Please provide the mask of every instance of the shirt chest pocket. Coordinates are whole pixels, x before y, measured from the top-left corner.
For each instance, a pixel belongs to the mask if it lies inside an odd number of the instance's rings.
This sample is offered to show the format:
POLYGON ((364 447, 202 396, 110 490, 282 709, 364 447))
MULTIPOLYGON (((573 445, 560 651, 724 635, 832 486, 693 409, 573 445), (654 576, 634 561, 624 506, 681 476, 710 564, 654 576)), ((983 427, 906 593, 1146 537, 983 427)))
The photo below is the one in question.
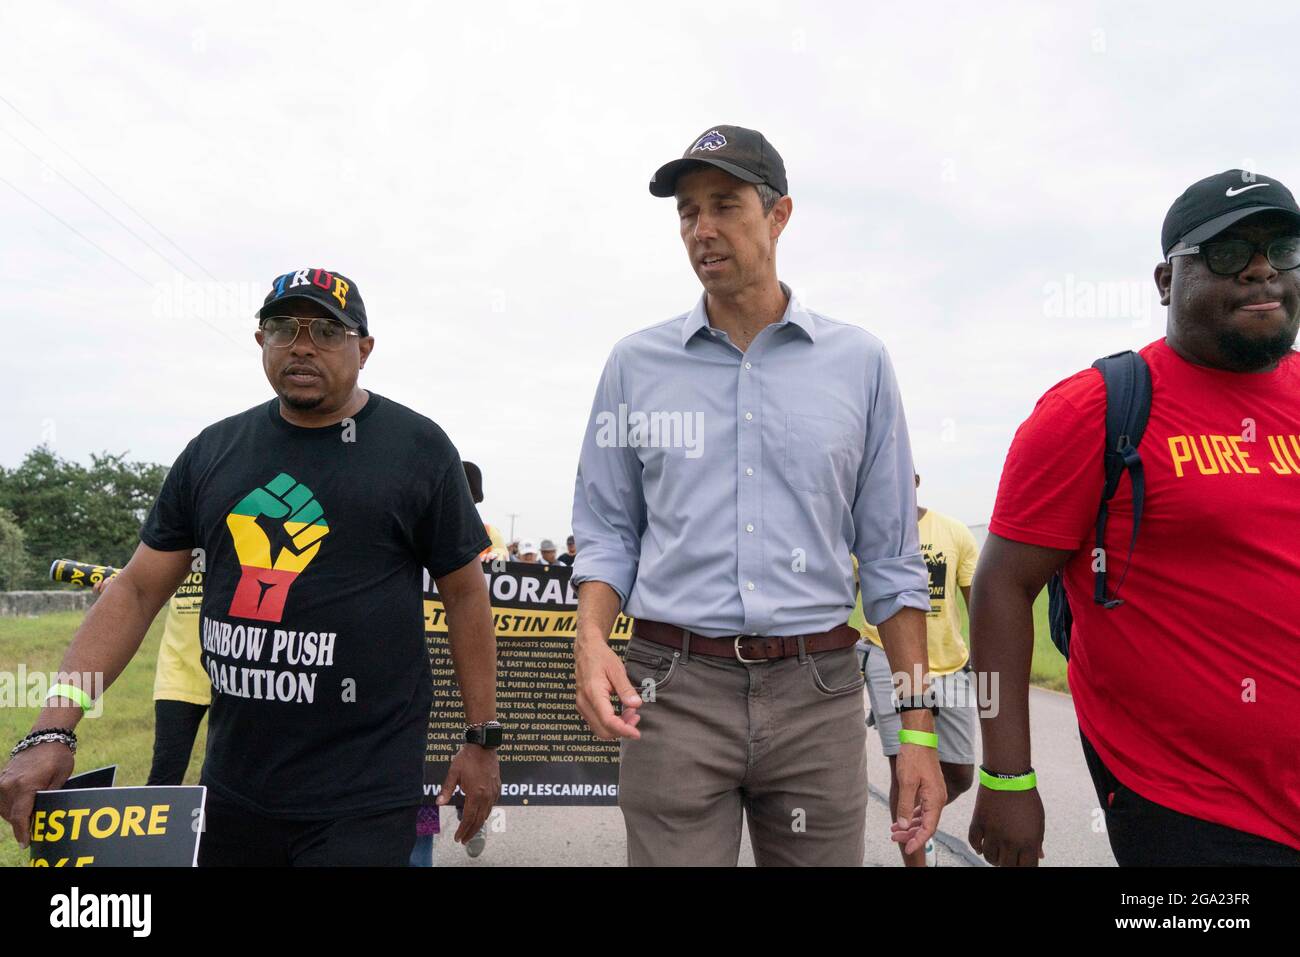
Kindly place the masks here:
POLYGON ((828 417, 798 413, 788 413, 786 417, 785 450, 785 473, 788 484, 796 490, 821 493, 838 493, 851 502, 856 482, 857 467, 863 444, 860 436, 855 438, 852 425, 828 417))

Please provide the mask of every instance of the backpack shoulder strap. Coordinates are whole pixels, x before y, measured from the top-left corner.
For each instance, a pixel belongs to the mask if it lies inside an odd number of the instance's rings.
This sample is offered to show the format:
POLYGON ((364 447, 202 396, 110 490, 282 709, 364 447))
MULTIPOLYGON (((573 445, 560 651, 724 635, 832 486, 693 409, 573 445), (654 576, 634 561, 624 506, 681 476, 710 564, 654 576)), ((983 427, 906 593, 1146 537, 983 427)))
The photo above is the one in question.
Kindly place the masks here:
POLYGON ((1144 502, 1144 472, 1138 448, 1149 418, 1152 391, 1149 367, 1137 352, 1127 350, 1098 359, 1091 365, 1102 373, 1106 390, 1106 433, 1104 455, 1105 481, 1096 524, 1096 549, 1102 549, 1103 559, 1095 576, 1094 601, 1110 609, 1123 603, 1118 597, 1107 598, 1104 552, 1104 535, 1108 514, 1108 503, 1116 492, 1122 475, 1129 472, 1133 499, 1133 525, 1124 572, 1115 590, 1116 597, 1126 575, 1136 543, 1144 502))

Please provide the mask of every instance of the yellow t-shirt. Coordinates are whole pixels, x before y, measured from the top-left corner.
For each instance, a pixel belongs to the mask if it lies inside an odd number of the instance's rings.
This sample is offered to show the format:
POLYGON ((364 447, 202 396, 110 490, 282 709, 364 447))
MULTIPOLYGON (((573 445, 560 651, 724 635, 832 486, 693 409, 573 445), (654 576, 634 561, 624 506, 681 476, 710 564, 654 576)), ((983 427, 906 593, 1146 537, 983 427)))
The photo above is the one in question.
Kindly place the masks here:
POLYGON ((201 662, 200 609, 202 600, 203 572, 192 572, 170 599, 156 669, 154 692, 154 700, 176 700, 201 705, 209 705, 211 698, 211 681, 201 662))
MULTIPOLYGON (((927 618, 928 656, 931 673, 937 675, 948 674, 961 669, 969 658, 969 649, 962 634, 958 590, 971 584, 978 556, 978 549, 973 534, 962 522, 929 508, 918 523, 921 551, 928 567, 931 608, 927 618)), ((877 646, 881 646, 878 630, 863 619, 859 592, 856 609, 849 623, 858 627, 864 638, 877 646)))
POLYGON ((491 543, 489 547, 481 552, 479 556, 480 561, 491 561, 497 559, 508 560, 509 555, 507 546, 501 533, 495 526, 485 523, 485 528, 491 543))

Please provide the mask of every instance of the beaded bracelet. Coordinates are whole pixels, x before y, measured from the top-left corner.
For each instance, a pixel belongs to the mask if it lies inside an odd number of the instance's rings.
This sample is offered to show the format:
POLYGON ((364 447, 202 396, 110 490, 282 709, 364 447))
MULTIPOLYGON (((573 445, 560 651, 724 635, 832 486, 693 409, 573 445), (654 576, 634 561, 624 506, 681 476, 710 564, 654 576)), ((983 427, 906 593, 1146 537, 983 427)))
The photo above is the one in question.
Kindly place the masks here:
POLYGON ((77 739, 73 729, 49 728, 32 731, 27 735, 10 751, 11 758, 24 750, 43 743, 57 742, 65 744, 75 755, 77 748, 77 739))

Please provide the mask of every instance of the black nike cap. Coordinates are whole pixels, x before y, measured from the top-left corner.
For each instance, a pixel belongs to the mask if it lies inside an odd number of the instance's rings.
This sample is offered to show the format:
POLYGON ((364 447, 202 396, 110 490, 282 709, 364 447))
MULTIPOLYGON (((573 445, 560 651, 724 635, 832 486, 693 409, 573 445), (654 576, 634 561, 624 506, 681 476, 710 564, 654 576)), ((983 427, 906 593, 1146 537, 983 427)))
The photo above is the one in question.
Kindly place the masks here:
POLYGON ((1165 217, 1161 233, 1162 250, 1166 257, 1178 242, 1193 245, 1208 239, 1246 217, 1265 211, 1279 211, 1292 215, 1300 225, 1300 208, 1289 189, 1276 179, 1240 169, 1231 169, 1203 179, 1189 186, 1170 208, 1165 217))
POLYGON ((735 126, 714 126, 692 141, 681 158, 666 163, 657 170, 649 184, 651 194, 658 197, 672 197, 675 193, 675 184, 678 176, 701 163, 715 166, 746 182, 757 184, 766 184, 783 196, 788 192, 784 163, 780 155, 760 132, 735 126))

